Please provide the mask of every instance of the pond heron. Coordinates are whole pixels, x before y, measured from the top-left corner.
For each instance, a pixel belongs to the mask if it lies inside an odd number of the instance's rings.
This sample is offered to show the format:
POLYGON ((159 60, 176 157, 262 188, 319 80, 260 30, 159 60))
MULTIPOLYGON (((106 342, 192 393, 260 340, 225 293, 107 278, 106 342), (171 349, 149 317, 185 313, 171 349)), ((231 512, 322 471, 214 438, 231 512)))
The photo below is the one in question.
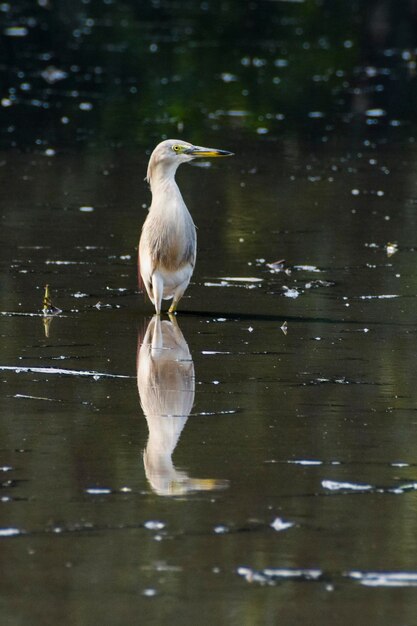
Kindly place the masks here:
POLYGON ((201 147, 179 140, 165 140, 156 146, 150 157, 147 173, 147 180, 151 187, 152 200, 148 215, 144 223, 139 244, 139 271, 148 295, 154 305, 156 313, 160 315, 162 299, 173 299, 169 313, 174 312, 190 281, 194 268, 196 257, 196 231, 194 223, 175 180, 175 173, 180 164, 198 158, 231 156, 233 153, 223 150, 201 147))

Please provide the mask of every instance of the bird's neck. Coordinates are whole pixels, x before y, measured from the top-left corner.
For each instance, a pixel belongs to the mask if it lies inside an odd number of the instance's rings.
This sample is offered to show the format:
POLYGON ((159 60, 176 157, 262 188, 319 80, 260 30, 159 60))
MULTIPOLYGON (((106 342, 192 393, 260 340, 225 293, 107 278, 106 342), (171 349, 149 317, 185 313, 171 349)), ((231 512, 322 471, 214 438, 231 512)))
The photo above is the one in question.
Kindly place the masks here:
POLYGON ((172 220, 179 224, 192 219, 186 206, 179 188, 175 180, 175 175, 176 167, 170 170, 166 167, 162 169, 155 168, 149 180, 152 194, 152 201, 149 209, 150 213, 157 214, 161 213, 165 216, 170 215, 172 220))
POLYGON ((182 197, 175 179, 175 174, 177 169, 177 165, 173 165, 171 166, 159 167, 157 166, 153 168, 149 181, 153 199, 163 197, 167 194, 171 195, 173 194, 177 194, 182 197))

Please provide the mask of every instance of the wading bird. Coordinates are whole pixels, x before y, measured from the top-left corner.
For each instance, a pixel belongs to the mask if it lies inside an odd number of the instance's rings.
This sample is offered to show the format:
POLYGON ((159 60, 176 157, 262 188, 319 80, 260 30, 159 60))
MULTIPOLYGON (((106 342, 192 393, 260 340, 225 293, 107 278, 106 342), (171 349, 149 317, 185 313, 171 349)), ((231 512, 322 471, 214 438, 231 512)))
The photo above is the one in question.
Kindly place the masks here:
POLYGON ((147 178, 152 194, 152 200, 148 215, 143 226, 139 246, 139 271, 148 295, 155 307, 156 314, 161 314, 161 299, 173 299, 169 312, 174 312, 190 281, 194 268, 196 257, 196 231, 194 223, 175 180, 175 174, 179 165, 197 158, 230 156, 234 153, 223 150, 201 147, 179 140, 166 140, 157 145, 150 157, 147 173, 147 178))

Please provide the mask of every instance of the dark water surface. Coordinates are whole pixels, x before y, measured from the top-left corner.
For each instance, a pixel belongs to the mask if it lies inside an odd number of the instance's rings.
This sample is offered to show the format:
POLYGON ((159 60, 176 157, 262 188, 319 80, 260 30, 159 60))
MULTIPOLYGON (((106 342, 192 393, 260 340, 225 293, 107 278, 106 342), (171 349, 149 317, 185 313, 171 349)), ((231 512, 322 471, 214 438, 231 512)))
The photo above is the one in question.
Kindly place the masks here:
POLYGON ((417 392, 415 383, 417 326, 417 131, 415 125, 415 12, 413 3, 392 3, 264 2, 136 3, 101 2, 48 5, 0 4, 6 23, 2 32, 0 161, 1 269, 0 316, 1 350, 0 499, 1 625, 93 625, 100 624, 348 625, 410 626, 416 622, 417 392), (167 135, 235 151, 235 158, 179 168, 177 180, 198 227, 197 268, 176 317, 153 318, 151 305, 137 289, 136 247, 150 197, 144 178, 150 148, 167 135), (61 314, 43 319, 42 300, 46 283, 61 314))
POLYGON ((204 168, 183 166, 177 177, 199 228, 200 249, 196 273, 176 320, 151 321, 151 306, 136 292, 135 244, 149 194, 142 177, 146 163, 143 153, 60 155, 53 157, 3 153, 2 338, 2 561, 5 623, 121 624, 142 622, 138 614, 146 611, 146 623, 196 623, 203 611, 211 616, 206 623, 260 624, 349 622, 355 612, 358 623, 411 624, 415 610, 415 515, 417 414, 415 384, 416 297, 415 248, 415 146, 354 146, 343 138, 331 146, 247 142, 234 159, 204 168), (53 300, 64 312, 51 321, 46 338, 40 308, 44 283, 53 286, 53 300), (285 272, 268 265, 285 257, 285 272), (388 257, 386 243, 398 243, 398 251, 388 257), (139 340, 139 398, 135 370, 139 340))

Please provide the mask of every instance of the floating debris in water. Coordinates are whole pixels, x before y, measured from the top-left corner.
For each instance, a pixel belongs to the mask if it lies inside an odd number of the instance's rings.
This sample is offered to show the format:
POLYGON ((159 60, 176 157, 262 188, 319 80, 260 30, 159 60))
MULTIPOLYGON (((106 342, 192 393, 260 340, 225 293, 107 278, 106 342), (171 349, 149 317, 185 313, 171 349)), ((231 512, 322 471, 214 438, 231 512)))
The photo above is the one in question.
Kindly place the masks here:
POLYGON ((51 260, 49 259, 45 261, 46 266, 47 265, 59 265, 57 266, 64 265, 91 265, 91 262, 85 261, 79 261, 59 260, 51 260))
POLYGON ((227 526, 223 525, 216 525, 213 530, 217 534, 225 534, 229 532, 229 528, 227 526))
POLYGON ((43 312, 44 316, 53 316, 58 314, 62 312, 62 310, 54 306, 51 299, 49 286, 48 283, 45 287, 43 302, 43 312))
POLYGON ((384 109, 378 108, 374 108, 372 109, 368 109, 365 114, 366 114, 367 117, 372 117, 376 118, 378 117, 382 117, 386 115, 386 111, 384 109))
POLYGON ((80 212, 89 213, 94 211, 94 207, 90 206, 83 206, 79 207, 79 209, 80 212))
POLYGON ((289 529, 295 525, 293 522, 286 522, 282 519, 278 517, 273 520, 273 521, 270 525, 274 530, 278 532, 289 529))
POLYGON ((292 268, 295 270, 301 271, 305 271, 317 273, 323 271, 321 270, 315 266, 311 265, 296 265, 292 268))
POLYGON ((23 37, 27 36, 29 31, 26 27, 20 26, 10 26, 12 27, 5 28, 2 33, 6 36, 13 37, 23 37))
POLYGON ((112 374, 101 372, 92 371, 72 370, 50 367, 32 367, 8 366, 0 365, 0 371, 12 371, 18 374, 23 373, 38 373, 51 375, 65 375, 76 376, 91 377, 98 381, 101 378, 122 378, 126 379, 130 378, 134 378, 133 376, 116 374, 112 374))
POLYGON ((12 397, 16 398, 25 399, 31 399, 44 401, 57 402, 62 402, 62 400, 45 397, 41 397, 23 394, 16 394, 12 397))
POLYGON ((160 530, 164 528, 165 528, 165 524, 163 522, 156 520, 149 520, 144 523, 144 527, 149 530, 160 530))
POLYGON ((296 288, 290 288, 286 286, 281 287, 284 291, 284 296, 290 298, 295 299, 299 297, 300 293, 296 288))
POLYGON ((214 351, 204 350, 200 352, 203 355, 215 355, 224 354, 228 355, 229 354, 233 354, 229 351, 214 351))
POLYGON ((312 289, 322 287, 330 287, 335 286, 336 283, 334 281, 330 281, 322 280, 317 279, 317 280, 310 281, 305 284, 305 288, 308 289, 312 289))
POLYGON ((361 484, 346 482, 341 482, 329 480, 322 480, 321 483, 323 488, 334 491, 341 490, 366 491, 374 489, 373 485, 365 484, 361 484))
POLYGON ((386 251, 387 257, 391 257, 392 256, 397 252, 398 252, 398 244, 396 243, 387 243, 385 247, 386 251))
POLYGON ((220 282, 205 282, 203 286, 210 287, 236 287, 248 289, 255 289, 260 287, 263 279, 233 278, 229 279, 221 279, 220 282))
POLYGON ((98 301, 93 307, 97 309, 97 310, 106 309, 117 309, 121 308, 120 305, 107 303, 104 303, 100 301, 98 301))
POLYGON ((0 538, 3 537, 11 537, 19 535, 23 533, 24 532, 19 529, 10 527, 11 528, 0 528, 0 538))
MULTIPOLYGON (((328 580, 351 581, 369 587, 417 587, 417 572, 413 571, 403 572, 350 571, 337 573, 335 572, 328 572, 318 569, 267 568, 260 570, 256 570, 249 567, 237 567, 237 574, 243 577, 249 583, 257 583, 263 585, 273 585, 287 581, 320 582, 324 580, 328 580)), ((328 583, 327 590, 333 590, 334 586, 328 583)))
POLYGON ((287 335, 288 330, 288 326, 286 320, 281 326, 280 328, 284 335, 287 335))
POLYGON ((157 595, 157 590, 153 588, 147 588, 142 591, 142 595, 146 597, 153 597, 157 595))
POLYGON ((302 459, 300 460, 289 460, 288 463, 306 466, 313 466, 322 465, 324 461, 318 460, 306 460, 302 459))
POLYGON ((358 329, 344 329, 340 331, 344 333, 353 332, 362 332, 366 334, 366 333, 370 332, 370 329, 365 327, 366 328, 358 329))
POLYGON ((89 488, 85 490, 86 492, 87 493, 91 495, 107 495, 112 493, 112 490, 109 488, 89 488))
POLYGON ((251 277, 220 277, 222 281, 223 280, 228 281, 241 282, 256 283, 263 282, 263 279, 259 278, 251 277))
POLYGON ((417 587, 417 572, 372 572, 352 571, 345 574, 349 577, 357 581, 362 585, 366 586, 379 587, 417 587))
POLYGON ((383 299, 391 299, 400 297, 400 295, 398 294, 384 294, 380 295, 366 295, 360 296, 358 297, 362 300, 383 299))
POLYGON ((43 321, 45 337, 49 338, 50 327, 53 317, 61 313, 63 311, 52 304, 49 287, 49 285, 46 285, 45 288, 43 302, 43 321))
MULTIPOLYGON (((279 261, 268 263, 266 264, 269 269, 273 272, 277 273, 285 271, 285 260, 279 260, 279 261)), ((263 263, 266 261, 263 259, 257 259, 258 264, 259 263, 263 263)), ((290 270, 288 270, 287 273, 290 273, 290 270)))
POLYGON ((237 76, 233 74, 228 72, 225 72, 220 75, 222 81, 226 83, 235 82, 239 79, 238 78, 237 76))
POLYGON ((67 72, 59 69, 54 66, 48 66, 41 72, 41 76, 47 83, 52 84, 59 81, 64 80, 68 76, 67 72))
POLYGON ((406 483, 397 487, 381 489, 378 489, 378 492, 386 492, 398 495, 399 494, 407 493, 408 492, 417 490, 417 483, 413 482, 414 483, 406 483))
POLYGON ((323 575, 322 570, 316 569, 300 569, 278 568, 266 568, 260 571, 254 570, 248 567, 239 567, 237 570, 238 575, 243 577, 250 583, 272 584, 276 582, 288 580, 295 580, 316 581, 321 579, 323 575))

